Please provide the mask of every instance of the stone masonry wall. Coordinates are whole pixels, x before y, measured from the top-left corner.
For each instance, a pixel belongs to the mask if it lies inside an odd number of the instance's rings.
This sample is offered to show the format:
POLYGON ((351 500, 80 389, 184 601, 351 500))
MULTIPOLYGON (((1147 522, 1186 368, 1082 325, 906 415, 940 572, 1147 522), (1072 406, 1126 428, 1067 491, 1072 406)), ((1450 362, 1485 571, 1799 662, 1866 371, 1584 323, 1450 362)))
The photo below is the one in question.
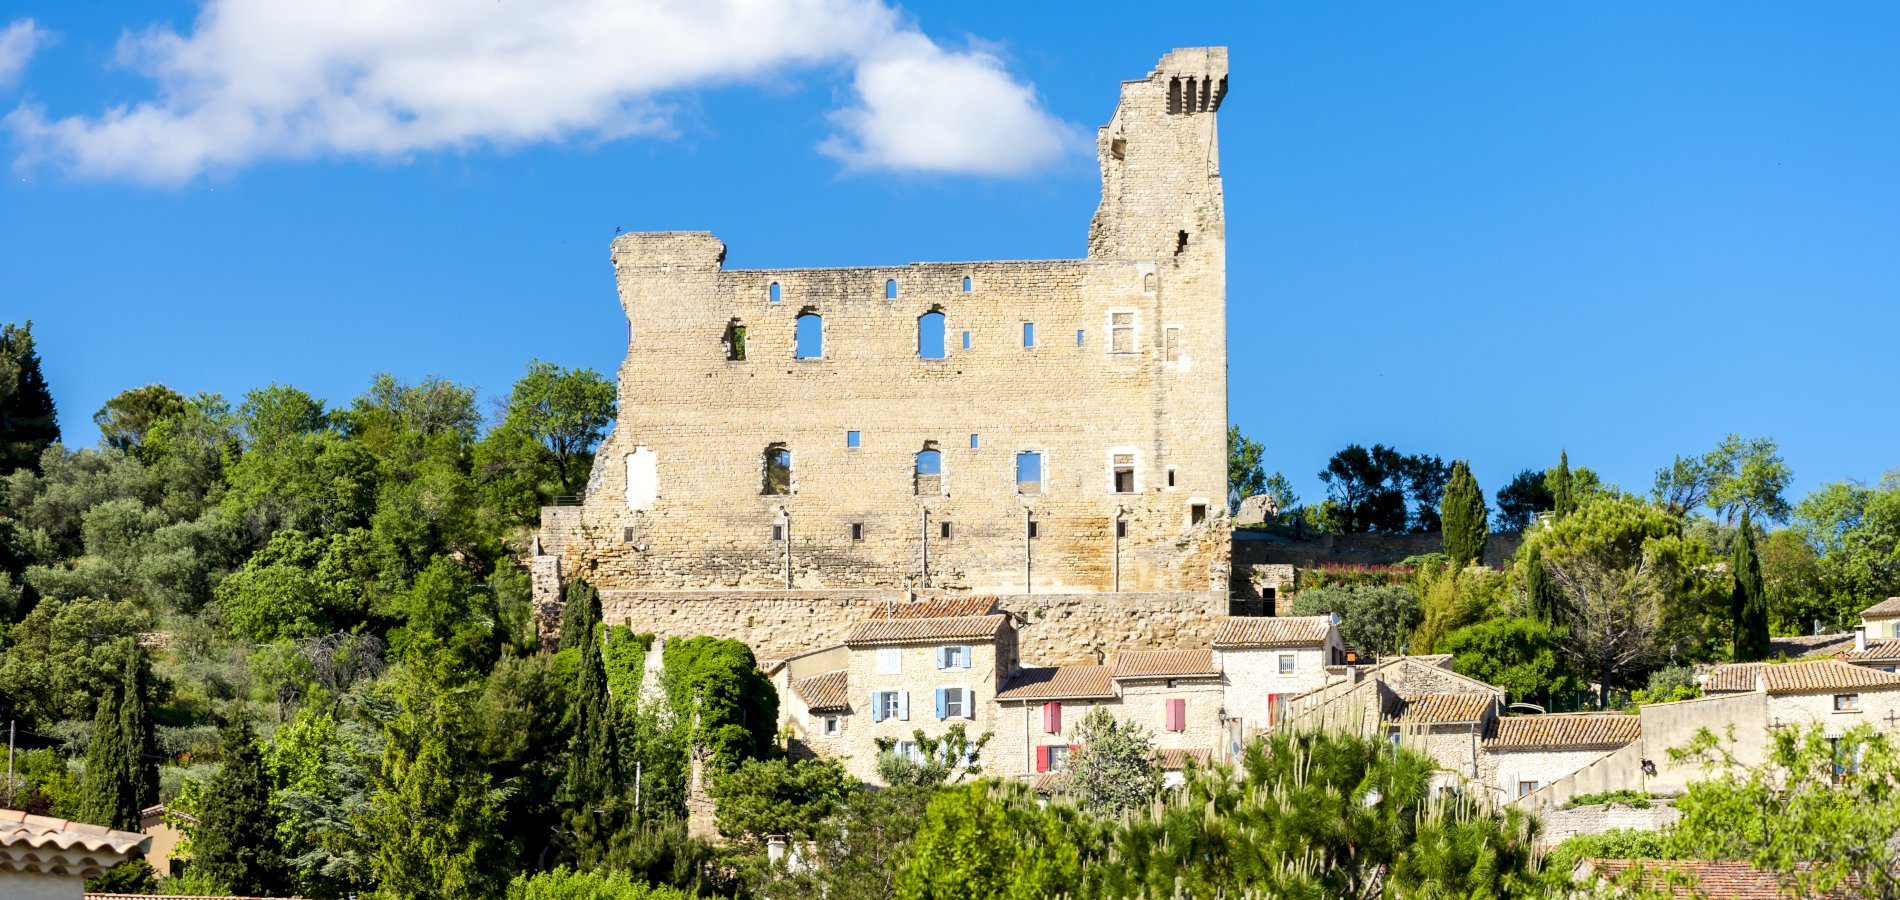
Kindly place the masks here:
MULTIPOLYGON (((896 593, 873 591, 636 591, 608 589, 602 592, 603 619, 610 624, 631 624, 635 631, 667 635, 708 635, 743 640, 760 659, 782 659, 837 643, 882 604, 902 601, 896 593)), ((1016 615, 1019 624, 1016 638, 1021 660, 1027 665, 1090 664, 1128 650, 1208 647, 1227 600, 1222 592, 999 595, 999 608, 1016 615)))
MULTIPOLYGON (((865 590, 892 592, 912 585, 961 593, 1036 594, 1036 609, 1060 621, 1082 617, 1051 655, 1061 659, 1126 645, 1163 645, 1188 623, 1165 603, 1158 623, 1112 622, 1044 595, 1227 593, 1225 247, 1215 114, 1226 85, 1224 49, 1176 50, 1147 77, 1124 83, 1115 116, 1097 137, 1104 191, 1084 259, 820 269, 726 270, 724 244, 706 232, 629 233, 610 250, 629 333, 615 429, 601 447, 583 506, 544 521, 543 548, 563 558, 563 575, 585 578, 609 592, 716 591, 705 610, 642 605, 642 615, 713 633, 745 632, 765 656, 806 648, 837 628, 791 608, 826 609, 804 591, 823 591, 840 603, 865 590), (764 460, 768 445, 792 454, 790 492, 765 494, 764 460), (798 319, 821 316, 824 349, 818 358, 795 359, 798 319), (944 316, 944 359, 922 357, 918 324, 928 312, 944 316), (1017 482, 1017 456, 1040 452, 1042 478, 1027 489, 1017 482), (941 453, 941 476, 919 479, 915 461, 926 448, 941 453), (770 591, 798 598, 749 607, 730 598, 770 591), (1134 484, 1116 484, 1117 459, 1130 460, 1134 484), (744 359, 729 358, 737 328, 744 328, 744 359)), ((1133 609, 1111 598, 1102 609, 1133 609)))

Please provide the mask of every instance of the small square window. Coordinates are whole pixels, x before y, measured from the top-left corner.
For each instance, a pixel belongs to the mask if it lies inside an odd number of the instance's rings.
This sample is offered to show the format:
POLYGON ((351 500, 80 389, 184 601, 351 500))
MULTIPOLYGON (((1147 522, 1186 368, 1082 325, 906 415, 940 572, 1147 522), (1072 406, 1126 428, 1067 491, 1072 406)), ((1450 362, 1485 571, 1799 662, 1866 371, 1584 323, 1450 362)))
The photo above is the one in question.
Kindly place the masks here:
POLYGON ((961 337, 962 349, 967 350, 971 349, 971 332, 967 331, 963 331, 961 337))
POLYGON ((1521 798, 1535 791, 1538 786, 1538 782, 1534 781, 1519 781, 1517 788, 1517 796, 1521 798))
POLYGON ((901 648, 879 648, 876 654, 876 674, 901 674, 901 648))
POLYGON ((1045 747, 1050 771, 1060 771, 1066 768, 1067 760, 1071 749, 1066 745, 1054 745, 1045 747))
POLYGON ((784 526, 781 524, 773 524, 771 531, 771 539, 774 541, 782 541, 784 538, 784 526))
POLYGON ((852 541, 862 541, 864 538, 864 527, 863 523, 852 523, 850 526, 850 533, 852 541))
POLYGON ((1035 326, 1033 322, 1025 322, 1023 325, 1023 347, 1028 348, 1035 348, 1035 326))
POLYGON ((837 736, 841 730, 841 724, 840 717, 834 716, 825 716, 822 721, 822 733, 826 736, 837 736))
POLYGON ((1190 524, 1197 525, 1204 523, 1207 516, 1207 505, 1203 503, 1190 504, 1190 524))
POLYGON ((1278 654, 1278 670, 1279 674, 1286 675, 1294 674, 1296 658, 1294 654, 1286 653, 1278 654))
POLYGON ((971 433, 969 440, 969 447, 974 450, 979 448, 979 434, 971 433))
POLYGON ((944 521, 940 523, 940 536, 942 540, 950 540, 952 535, 952 523, 948 521, 944 521))
POLYGON ((1127 537, 1128 527, 1127 521, 1123 520, 1117 520, 1115 529, 1117 538, 1123 538, 1127 537))
POLYGON ((1034 520, 1030 520, 1027 524, 1027 537, 1030 539, 1037 539, 1039 536, 1039 523, 1034 520))
POLYGON ((1843 694, 1839 695, 1834 695, 1834 710, 1843 712, 1859 710, 1858 694, 1843 694))
POLYGON ((847 438, 846 442, 848 448, 859 448, 861 444, 861 435, 859 431, 847 431, 847 438))

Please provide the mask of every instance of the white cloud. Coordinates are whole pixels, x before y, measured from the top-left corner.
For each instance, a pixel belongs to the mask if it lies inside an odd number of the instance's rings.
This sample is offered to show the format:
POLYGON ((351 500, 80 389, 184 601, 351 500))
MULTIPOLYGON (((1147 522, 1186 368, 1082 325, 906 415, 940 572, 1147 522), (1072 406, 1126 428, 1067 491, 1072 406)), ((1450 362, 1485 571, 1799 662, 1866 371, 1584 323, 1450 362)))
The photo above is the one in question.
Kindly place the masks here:
POLYGON ((47 31, 37 27, 32 19, 22 19, 12 23, 0 32, 0 89, 10 87, 20 75, 34 54, 51 37, 47 31))
POLYGON ((713 85, 765 81, 817 66, 854 64, 858 105, 835 114, 844 132, 823 145, 854 167, 990 174, 1022 174, 1067 153, 1076 131, 1044 110, 1031 87, 1011 77, 993 55, 979 50, 955 52, 939 47, 879 0, 376 0, 208 0, 189 33, 158 29, 122 38, 118 60, 157 82, 155 99, 89 116, 49 118, 41 107, 21 106, 3 120, 30 160, 47 160, 83 177, 173 184, 262 160, 339 156, 400 159, 417 153, 482 146, 504 147, 581 137, 608 139, 669 133, 669 94, 713 85))

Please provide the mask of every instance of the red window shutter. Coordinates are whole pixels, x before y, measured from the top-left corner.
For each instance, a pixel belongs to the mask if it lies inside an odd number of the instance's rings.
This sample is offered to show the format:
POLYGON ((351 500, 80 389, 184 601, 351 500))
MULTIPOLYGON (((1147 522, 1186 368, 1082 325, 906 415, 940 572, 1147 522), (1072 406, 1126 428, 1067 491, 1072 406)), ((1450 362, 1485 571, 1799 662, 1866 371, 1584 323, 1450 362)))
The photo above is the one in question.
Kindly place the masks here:
POLYGON ((1035 771, 1039 773, 1048 771, 1049 762, 1049 747, 1045 746, 1040 746, 1036 748, 1036 754, 1035 771))
POLYGON ((1167 704, 1166 727, 1168 731, 1185 731, 1185 699, 1168 699, 1167 704))
POLYGON ((1268 717, 1267 715, 1268 724, 1271 725, 1275 723, 1279 715, 1278 704, 1280 695, 1276 693, 1269 693, 1267 699, 1268 717))
POLYGON ((1048 702, 1043 706, 1043 726, 1045 733, 1056 734, 1062 732, 1062 708, 1060 702, 1048 702))

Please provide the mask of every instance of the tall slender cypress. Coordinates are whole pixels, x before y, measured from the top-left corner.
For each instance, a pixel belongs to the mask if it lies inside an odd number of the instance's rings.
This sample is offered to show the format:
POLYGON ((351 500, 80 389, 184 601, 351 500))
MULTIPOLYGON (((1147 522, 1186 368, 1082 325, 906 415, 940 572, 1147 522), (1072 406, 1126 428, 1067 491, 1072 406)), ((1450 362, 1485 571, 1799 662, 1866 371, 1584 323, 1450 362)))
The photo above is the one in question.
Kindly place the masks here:
POLYGON ((137 830, 140 807, 136 779, 129 763, 130 757, 123 712, 122 687, 114 685, 99 698, 93 731, 87 750, 80 818, 89 823, 126 831, 137 830))
POLYGON ((1560 451, 1560 462, 1551 479, 1551 488, 1553 496, 1553 510, 1555 519, 1562 519, 1575 510, 1576 506, 1571 474, 1567 459, 1567 451, 1560 451))
POLYGON ((1766 658, 1769 652, 1769 624, 1765 589, 1756 548, 1756 539, 1750 516, 1744 511, 1730 561, 1735 583, 1731 601, 1735 660, 1741 662, 1758 661, 1766 658))
POLYGON ((574 731, 570 743, 571 751, 564 792, 572 804, 596 805, 616 793, 620 782, 617 722, 606 678, 597 629, 589 627, 581 632, 579 647, 579 670, 572 701, 574 731))
POLYGON ((580 646, 584 635, 591 635, 602 618, 599 594, 598 590, 584 580, 576 579, 567 584, 564 591, 561 632, 559 638, 558 649, 563 650, 580 646))
POLYGON ((41 362, 36 352, 30 319, 22 328, 9 323, 0 328, 0 477, 22 468, 38 471, 41 454, 60 438, 55 405, 42 371, 41 362))
POLYGON ((222 732, 225 760, 205 791, 193 837, 192 870, 237 895, 270 896, 282 892, 288 885, 287 871, 277 837, 278 824, 270 802, 271 785, 256 735, 247 721, 241 718, 222 732))
POLYGON ((1535 543, 1528 548, 1525 571, 1525 592, 1532 615, 1547 623, 1557 623, 1560 608, 1560 600, 1554 584, 1550 579, 1542 559, 1541 552, 1535 543))
POLYGON ((157 761, 159 757, 153 720, 149 708, 149 668, 143 649, 132 641, 120 690, 122 730, 126 741, 127 765, 133 787, 136 806, 141 810, 158 802, 159 776, 157 761))
POLYGON ((1466 461, 1461 460, 1454 463, 1441 500, 1440 514, 1444 548, 1454 567, 1460 569, 1482 559, 1489 532, 1483 494, 1466 461))

